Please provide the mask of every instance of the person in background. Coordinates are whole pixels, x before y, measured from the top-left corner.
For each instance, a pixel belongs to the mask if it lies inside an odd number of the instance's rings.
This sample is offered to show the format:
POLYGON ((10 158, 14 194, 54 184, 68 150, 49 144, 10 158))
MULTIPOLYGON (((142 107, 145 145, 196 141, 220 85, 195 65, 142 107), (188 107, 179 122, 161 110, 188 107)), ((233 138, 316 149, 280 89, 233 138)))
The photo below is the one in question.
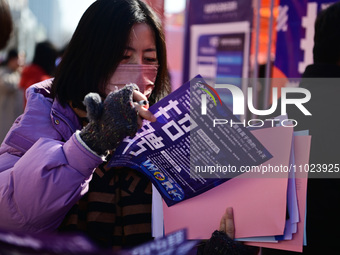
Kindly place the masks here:
POLYGON ((13 27, 12 17, 10 11, 8 4, 6 0, 0 0, 0 50, 4 48, 6 46, 11 34, 13 27))
MULTIPOLYGON (((340 2, 336 2, 324 10, 319 13, 315 22, 315 30, 313 54, 314 63, 306 67, 299 86, 308 90, 311 94, 311 99, 303 105, 312 115, 304 115, 295 105, 287 104, 287 110, 288 118, 294 119, 299 123, 293 130, 308 130, 311 138, 310 161, 309 159, 310 169, 315 168, 308 173, 306 220, 306 234, 307 246, 303 247, 303 252, 299 253, 277 250, 267 249, 263 249, 262 254, 267 255, 302 254, 340 254, 340 246, 338 242, 340 238, 338 227, 340 223, 340 173, 339 169, 340 163, 340 151, 339 147, 340 141, 339 129, 340 123, 340 99, 339 101, 340 90, 340 2)), ((301 98, 301 94, 290 93, 289 98, 301 98)), ((272 117, 279 116, 281 109, 278 107, 272 117)))
POLYGON ((23 94, 19 86, 20 77, 21 73, 21 64, 22 62, 19 57, 17 49, 11 49, 8 53, 5 61, 1 67, 0 65, 0 142, 2 142, 10 128, 15 120, 23 111, 23 102, 22 100, 23 94))
POLYGON ((24 67, 21 78, 20 83, 20 87, 25 91, 30 86, 41 81, 51 78, 54 76, 56 68, 56 60, 58 55, 58 51, 52 43, 48 41, 44 41, 36 44, 35 49, 34 55, 32 63, 24 67))

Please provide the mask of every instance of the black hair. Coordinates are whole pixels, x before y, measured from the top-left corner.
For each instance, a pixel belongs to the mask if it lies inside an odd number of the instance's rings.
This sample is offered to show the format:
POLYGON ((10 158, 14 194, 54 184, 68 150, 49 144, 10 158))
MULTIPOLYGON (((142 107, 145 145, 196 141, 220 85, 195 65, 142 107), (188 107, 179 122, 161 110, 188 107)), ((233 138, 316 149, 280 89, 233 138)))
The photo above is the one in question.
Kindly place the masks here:
POLYGON ((6 45, 10 37, 13 26, 12 18, 8 4, 5 0, 0 0, 0 50, 4 48, 6 45))
POLYGON ((13 59, 19 58, 18 57, 19 55, 17 49, 13 49, 15 48, 11 49, 7 52, 7 54, 6 58, 2 63, 1 61, 0 66, 4 66, 8 65, 9 62, 13 59))
POLYGON ((330 63, 335 64, 340 61, 340 11, 340 1, 331 5, 326 9, 319 13, 315 22, 315 27, 314 44, 313 53, 314 63, 330 63))
POLYGON ((51 42, 47 41, 42 41, 44 42, 37 43, 35 47, 35 51, 32 63, 37 65, 41 67, 49 76, 53 76, 55 72, 55 63, 57 56, 58 52, 54 45, 51 42))
POLYGON ((147 4, 139 0, 96 0, 84 13, 71 39, 60 63, 57 69, 56 75, 52 85, 52 96, 58 99, 61 104, 64 105, 71 101, 74 107, 82 108, 82 102, 86 94, 90 92, 96 92, 104 97, 106 84, 123 58, 126 47, 128 45, 130 32, 133 25, 137 23, 145 23, 149 25, 154 32, 159 68, 155 83, 155 87, 149 99, 151 104, 169 92, 169 85, 167 65, 165 39, 160 20, 147 4))
POLYGON ((7 64, 10 60, 17 58, 18 58, 19 54, 18 55, 18 50, 16 49, 10 49, 7 54, 6 61, 7 64))

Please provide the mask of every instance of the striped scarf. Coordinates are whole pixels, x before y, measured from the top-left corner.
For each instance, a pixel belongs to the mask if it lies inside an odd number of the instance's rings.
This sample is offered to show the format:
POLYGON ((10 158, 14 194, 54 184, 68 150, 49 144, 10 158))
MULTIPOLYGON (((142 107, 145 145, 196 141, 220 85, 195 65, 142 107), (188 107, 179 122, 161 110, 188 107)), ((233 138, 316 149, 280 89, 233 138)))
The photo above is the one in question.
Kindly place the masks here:
POLYGON ((111 246, 113 250, 132 247, 152 239, 151 230, 151 218, 152 186, 150 181, 142 174, 130 168, 106 168, 103 164, 95 170, 89 187, 89 191, 70 211, 60 227, 60 231, 81 231, 87 235, 98 244, 106 248, 111 246))

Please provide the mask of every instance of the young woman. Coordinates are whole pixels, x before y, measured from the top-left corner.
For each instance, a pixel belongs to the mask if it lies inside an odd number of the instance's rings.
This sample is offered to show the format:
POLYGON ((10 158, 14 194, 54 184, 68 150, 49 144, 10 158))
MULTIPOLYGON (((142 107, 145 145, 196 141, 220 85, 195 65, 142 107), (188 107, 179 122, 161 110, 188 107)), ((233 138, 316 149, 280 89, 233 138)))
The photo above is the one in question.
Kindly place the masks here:
POLYGON ((153 101, 168 92, 168 83, 164 37, 158 19, 142 1, 98 0, 92 4, 84 14, 72 38, 60 64, 54 80, 48 80, 30 87, 27 92, 27 106, 23 115, 17 119, 0 148, 0 227, 39 232, 49 230, 56 230, 68 211, 87 191, 94 169, 103 163, 102 157, 108 150, 113 150, 126 135, 133 135, 142 119, 155 120, 150 112, 133 101, 147 100, 153 101), (82 102, 89 92, 97 93, 104 101, 102 114, 97 116, 99 120, 87 123, 85 107, 82 102), (131 82, 139 84, 140 88, 129 86, 118 91, 111 92, 131 82), (129 78, 125 82, 122 77, 129 78), (132 67, 126 69, 127 64, 132 67))
MULTIPOLYGON (((25 113, 17 119, 0 148, 0 227, 28 231, 79 230, 86 233, 100 244, 117 248, 132 246, 151 239, 151 182, 141 174, 131 169, 107 169, 104 156, 108 157, 126 135, 134 135, 143 118, 155 122, 155 117, 147 109, 135 102, 146 100, 152 103, 161 98, 169 92, 169 84, 164 35, 161 27, 161 23, 152 10, 142 0, 97 0, 87 10, 82 17, 58 67, 54 80, 47 80, 32 86, 26 91, 27 101, 25 113), (127 85, 132 82, 138 85, 127 85)), ((211 241, 216 252, 216 240, 223 249, 225 244, 233 242, 220 232, 211 241)), ((222 223, 221 231, 226 232, 233 223, 228 216, 229 224, 222 223)))

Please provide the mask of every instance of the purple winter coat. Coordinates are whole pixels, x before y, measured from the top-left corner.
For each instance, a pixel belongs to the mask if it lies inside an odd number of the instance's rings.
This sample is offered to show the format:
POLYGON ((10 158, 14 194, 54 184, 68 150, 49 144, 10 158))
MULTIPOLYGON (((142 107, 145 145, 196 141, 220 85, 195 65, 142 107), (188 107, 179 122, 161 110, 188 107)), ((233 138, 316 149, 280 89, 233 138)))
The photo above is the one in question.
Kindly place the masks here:
POLYGON ((55 230, 59 225, 68 211, 87 191, 94 169, 103 162, 101 158, 95 155, 85 148, 76 138, 75 131, 82 128, 80 123, 75 113, 68 105, 64 108, 58 102, 49 97, 52 80, 46 80, 30 87, 26 92, 27 102, 25 112, 17 119, 7 135, 0 148, 0 228, 38 232, 55 230))

